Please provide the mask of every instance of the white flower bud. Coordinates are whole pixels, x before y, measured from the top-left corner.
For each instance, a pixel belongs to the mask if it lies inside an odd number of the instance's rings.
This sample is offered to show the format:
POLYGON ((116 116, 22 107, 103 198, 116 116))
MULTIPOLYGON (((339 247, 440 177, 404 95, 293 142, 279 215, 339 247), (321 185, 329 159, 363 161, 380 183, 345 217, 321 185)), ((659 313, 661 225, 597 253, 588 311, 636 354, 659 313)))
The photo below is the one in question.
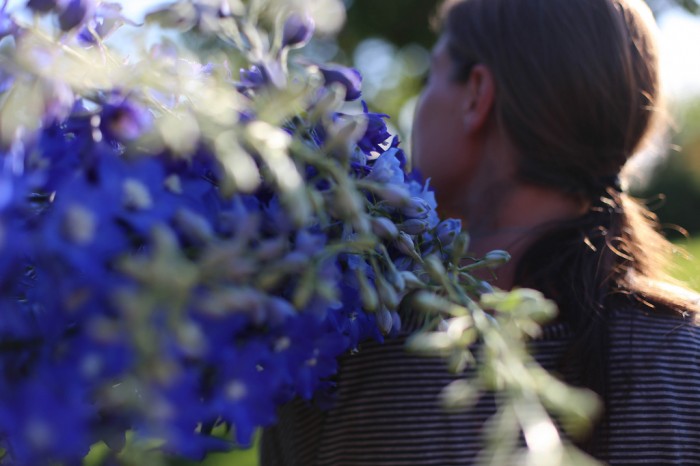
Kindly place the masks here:
POLYGON ((123 204, 127 209, 136 210, 145 210, 152 207, 153 201, 147 186, 137 179, 132 178, 128 178, 124 180, 122 187, 123 191, 123 204))
POLYGON ((409 271, 401 271, 400 274, 403 278, 405 283, 406 288, 413 289, 425 288, 425 283, 418 278, 413 272, 409 271))
POLYGON ((164 185, 166 189, 172 193, 177 194, 182 194, 183 190, 182 189, 182 185, 180 177, 176 174, 170 174, 164 181, 164 185))
POLYGON ((387 272, 387 277, 391 284, 399 291, 404 291, 406 287, 406 283, 404 278, 402 274, 396 269, 394 265, 390 263, 388 267, 389 269, 387 272))
POLYGON ((359 284, 361 301, 365 310, 371 312, 375 312, 379 307, 379 298, 375 289, 371 285, 365 275, 358 269, 356 272, 356 276, 359 284))
POLYGON ((418 310, 433 314, 439 314, 444 313, 454 306, 453 304, 444 298, 427 291, 421 291, 414 295, 411 302, 418 310))
POLYGON ((462 259, 467 255, 470 244, 470 236, 465 232, 460 232, 452 245, 451 257, 453 264, 459 264, 462 259))
POLYGON ((182 208, 178 210, 173 219, 176 226, 189 238, 197 241, 204 242, 210 241, 214 234, 210 224, 205 218, 200 215, 195 213, 188 209, 182 208))
POLYGON ((385 278, 379 275, 375 278, 375 283, 378 294, 381 301, 388 308, 393 310, 397 308, 400 302, 399 297, 396 291, 391 284, 388 283, 385 278))
POLYGON ((83 246, 91 243, 95 236, 97 225, 97 221, 94 214, 88 209, 79 205, 71 205, 66 210, 62 225, 62 232, 67 239, 77 245, 83 246))
POLYGON ((441 260, 437 255, 431 255, 424 259, 424 265, 427 272, 437 281, 446 276, 447 273, 441 260))

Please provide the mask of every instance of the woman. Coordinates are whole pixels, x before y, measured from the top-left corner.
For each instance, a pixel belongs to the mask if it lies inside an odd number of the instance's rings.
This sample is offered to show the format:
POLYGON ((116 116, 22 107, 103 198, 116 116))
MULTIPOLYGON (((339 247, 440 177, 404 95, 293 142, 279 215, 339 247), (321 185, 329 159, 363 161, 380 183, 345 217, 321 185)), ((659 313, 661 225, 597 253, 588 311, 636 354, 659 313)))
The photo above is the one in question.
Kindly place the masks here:
MULTIPOLYGON (((414 149, 416 164, 432 181, 443 216, 462 218, 470 232, 475 255, 506 248, 514 258, 494 283, 501 288, 524 286, 537 289, 558 303, 561 317, 532 346, 543 366, 560 372, 570 382, 586 386, 600 394, 606 409, 591 437, 580 445, 599 459, 614 465, 643 464, 700 464, 700 330, 696 325, 697 302, 691 293, 671 284, 662 272, 670 244, 658 233, 652 216, 620 187, 620 174, 627 160, 643 146, 663 115, 653 17, 641 0, 470 0, 448 2, 444 7, 443 35, 434 51, 431 76, 416 112, 414 149)), ((402 338, 382 345, 370 344, 342 361, 337 405, 326 413, 294 403, 283 410, 279 427, 266 431, 262 446, 263 465, 471 465, 480 448, 481 427, 494 408, 487 399, 469 413, 444 413, 434 401, 450 379, 439 361, 412 357, 404 352, 402 338)))

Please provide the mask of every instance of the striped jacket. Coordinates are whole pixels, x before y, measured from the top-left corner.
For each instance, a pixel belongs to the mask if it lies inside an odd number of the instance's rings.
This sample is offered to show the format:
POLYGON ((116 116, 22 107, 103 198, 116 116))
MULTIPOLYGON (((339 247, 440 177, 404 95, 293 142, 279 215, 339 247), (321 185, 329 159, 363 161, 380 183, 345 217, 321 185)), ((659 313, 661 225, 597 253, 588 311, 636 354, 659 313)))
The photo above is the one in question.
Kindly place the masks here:
MULTIPOLYGON (((295 401, 280 409, 278 424, 264 432, 261 445, 261 466, 346 466, 471 465, 482 447, 481 430, 484 423, 495 411, 494 397, 484 397, 472 410, 456 413, 443 411, 437 400, 441 389, 454 379, 447 371, 441 360, 414 356, 404 351, 405 334, 382 344, 367 342, 358 353, 345 356, 341 362, 336 403, 331 410, 324 412, 303 401, 295 401)), ((611 313, 608 394, 608 420, 600 433, 606 450, 597 455, 609 465, 700 465, 700 328, 689 319, 647 314, 635 309, 621 309, 611 313)), ((542 337, 531 343, 532 351, 546 369, 555 370, 572 334, 565 323, 545 327, 542 337)))

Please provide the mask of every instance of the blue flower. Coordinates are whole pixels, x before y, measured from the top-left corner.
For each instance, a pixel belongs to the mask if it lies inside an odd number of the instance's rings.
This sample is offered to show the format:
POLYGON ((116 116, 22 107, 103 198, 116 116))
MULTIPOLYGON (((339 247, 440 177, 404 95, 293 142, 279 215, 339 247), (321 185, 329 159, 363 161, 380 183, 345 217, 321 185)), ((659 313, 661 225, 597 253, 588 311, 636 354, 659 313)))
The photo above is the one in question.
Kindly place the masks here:
POLYGON ((371 171, 366 177, 366 179, 383 184, 403 184, 405 176, 399 160, 396 156, 399 150, 392 148, 380 155, 374 162, 371 167, 371 171))
POLYGON ((438 240, 443 247, 451 245, 461 231, 462 228, 461 221, 457 219, 448 219, 439 223, 436 229, 436 235, 438 240))
POLYGON ((263 71, 260 67, 254 65, 247 69, 240 69, 240 86, 245 89, 254 89, 258 88, 267 84, 267 80, 265 75, 263 71))
POLYGON ((58 17, 60 28, 64 31, 69 31, 79 26, 91 15, 94 8, 95 7, 94 0, 65 0, 61 6, 58 17))
POLYGON ((132 99, 126 98, 122 98, 105 104, 102 108, 100 128, 105 136, 111 139, 116 139, 117 141, 126 142, 136 139, 149 130, 153 123, 153 116, 149 110, 132 99))
POLYGON ((36 12, 43 13, 47 13, 55 9, 58 4, 58 0, 28 0, 27 4, 26 6, 32 10, 36 12))
POLYGON ((320 65, 319 69, 324 78, 326 86, 329 86, 335 83, 339 84, 344 88, 346 93, 345 98, 346 101, 350 101, 357 100, 361 95, 362 76, 356 69, 342 66, 340 65, 320 65))
POLYGON ((7 3, 4 3, 2 7, 0 7, 0 38, 10 35, 14 34, 18 31, 19 27, 10 14, 8 14, 6 10, 7 6, 7 3))
POLYGON ((440 222, 437 213, 437 204, 434 191, 430 187, 428 181, 424 184, 413 180, 408 182, 409 191, 413 197, 417 197, 425 201, 425 206, 427 206, 428 210, 427 220, 429 228, 434 228, 440 222))
POLYGON ((313 36, 315 25, 313 18, 307 13, 292 13, 284 24, 283 32, 282 45, 284 47, 300 47, 306 44, 313 36))
POLYGON ((4 383, 0 396, 0 430, 4 435, 3 443, 15 464, 44 464, 47 458, 77 464, 87 453, 91 444, 91 440, 88 429, 90 419, 94 416, 96 408, 87 402, 88 394, 85 390, 86 386, 72 367, 61 364, 49 366, 49 361, 36 368, 34 377, 8 384, 4 383))
POLYGON ((101 40, 105 39, 124 24, 137 25, 135 23, 121 14, 122 6, 116 3, 101 2, 97 5, 95 13, 81 29, 77 37, 84 44, 88 46, 98 43, 95 34, 101 40), (92 33, 89 29, 92 29, 92 33))
POLYGON ((362 101, 364 113, 367 120, 367 127, 364 134, 357 143, 364 153, 369 154, 373 152, 383 152, 384 150, 381 145, 385 143, 391 136, 384 121, 385 118, 389 118, 387 114, 372 113, 368 111, 366 102, 362 101))

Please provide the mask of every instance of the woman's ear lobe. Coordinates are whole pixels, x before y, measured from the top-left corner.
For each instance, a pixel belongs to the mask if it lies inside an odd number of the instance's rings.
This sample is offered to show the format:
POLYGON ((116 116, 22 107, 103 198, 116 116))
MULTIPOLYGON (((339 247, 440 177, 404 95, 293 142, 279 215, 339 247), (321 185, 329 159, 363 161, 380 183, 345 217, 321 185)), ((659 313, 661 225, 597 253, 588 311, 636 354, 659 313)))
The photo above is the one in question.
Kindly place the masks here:
POLYGON ((495 103, 495 82, 493 74, 487 66, 482 64, 476 64, 472 69, 466 84, 466 90, 463 111, 463 120, 465 128, 468 132, 481 131, 489 120, 494 109, 495 103))

